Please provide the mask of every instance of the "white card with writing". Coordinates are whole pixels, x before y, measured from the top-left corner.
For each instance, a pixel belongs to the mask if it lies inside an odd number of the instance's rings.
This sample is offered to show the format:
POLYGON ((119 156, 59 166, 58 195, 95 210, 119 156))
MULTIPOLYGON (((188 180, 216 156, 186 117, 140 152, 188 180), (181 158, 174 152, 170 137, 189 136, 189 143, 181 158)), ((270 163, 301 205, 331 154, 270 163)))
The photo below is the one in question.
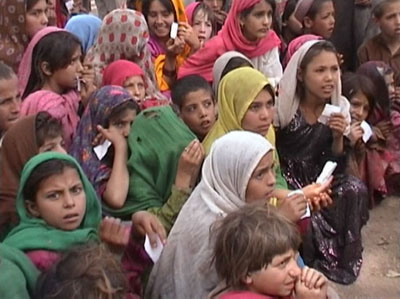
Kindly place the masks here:
POLYGON ((156 263, 160 257, 161 254, 164 246, 163 245, 158 235, 156 237, 156 246, 155 248, 151 247, 150 240, 147 234, 146 233, 144 246, 145 250, 154 263, 156 263))
POLYGON ((341 111, 340 107, 338 106, 333 105, 329 104, 326 104, 322 113, 318 119, 318 122, 325 124, 327 124, 328 121, 332 113, 340 113, 341 111))
POLYGON ((360 125, 363 130, 363 134, 362 138, 365 144, 366 143, 367 143, 370 138, 371 138, 373 134, 371 126, 365 121, 362 121, 360 125))
POLYGON ((102 160, 105 155, 107 154, 108 150, 111 145, 111 142, 109 140, 105 140, 104 143, 101 144, 93 148, 94 151, 99 160, 102 160))

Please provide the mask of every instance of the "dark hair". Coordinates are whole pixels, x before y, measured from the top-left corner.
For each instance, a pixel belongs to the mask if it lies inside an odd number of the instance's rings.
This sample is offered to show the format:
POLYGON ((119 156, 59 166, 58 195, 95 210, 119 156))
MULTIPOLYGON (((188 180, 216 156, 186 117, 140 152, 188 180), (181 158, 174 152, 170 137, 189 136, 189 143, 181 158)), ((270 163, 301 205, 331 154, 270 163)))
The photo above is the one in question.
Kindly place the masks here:
POLYGON ((238 68, 247 66, 253 68, 253 65, 247 60, 241 57, 232 57, 226 65, 221 74, 221 76, 220 80, 222 80, 222 78, 230 72, 238 68))
MULTIPOLYGON (((31 10, 40 0, 25 0, 25 11, 27 12, 31 10)), ((48 3, 48 0, 46 0, 46 3, 48 3)))
POLYGON ((36 166, 31 173, 29 177, 26 181, 24 187, 23 185, 22 193, 24 200, 28 200, 34 202, 35 202, 37 193, 39 189, 41 182, 46 179, 53 175, 58 174, 62 174, 65 168, 69 168, 76 169, 76 165, 69 161, 60 159, 51 159, 53 160, 48 160, 36 166))
POLYGON ((375 96, 376 92, 373 83, 367 76, 355 73, 347 72, 342 75, 342 94, 350 101, 355 94, 359 92, 363 93, 366 97, 368 101, 369 105, 369 110, 368 117, 373 110, 375 106, 375 96))
POLYGON ((78 299, 106 299, 110 298, 117 299, 124 299, 128 291, 128 284, 120 263, 111 252, 102 245, 100 245, 90 243, 85 245, 73 248, 63 254, 61 258, 48 270, 40 275, 37 282, 34 298, 47 299, 53 298, 62 299, 68 299, 73 298, 78 299))
POLYGON ((49 63, 49 70, 53 72, 66 67, 71 63, 72 57, 77 49, 82 47, 80 41, 76 36, 69 32, 65 31, 57 31, 48 34, 41 39, 35 46, 32 53, 32 58, 31 71, 26 89, 25 90, 22 98, 26 98, 30 94, 38 90, 40 90, 46 81, 47 76, 43 73, 41 65, 43 61, 49 63))
POLYGON ((63 130, 61 122, 57 119, 52 116, 46 111, 41 111, 36 115, 35 122, 36 142, 38 147, 40 147, 44 144, 47 139, 52 139, 63 135, 63 130))
POLYGON ((372 14, 376 19, 380 19, 383 15, 387 6, 388 5, 394 3, 398 3, 398 0, 383 0, 381 1, 380 1, 374 6, 372 10, 372 14))
POLYGON ((6 80, 10 79, 15 76, 16 78, 16 75, 12 68, 6 64, 4 62, 0 61, 0 80, 6 80))
POLYGON ((214 97, 212 89, 209 83, 202 77, 198 75, 188 75, 176 81, 172 88, 171 93, 172 102, 177 106, 181 108, 185 101, 185 97, 191 92, 194 92, 200 90, 204 90, 208 92, 211 96, 214 101, 214 97))
POLYGON ((281 255, 292 249, 292 250, 297 251, 301 241, 300 235, 295 225, 277 212, 275 208, 267 206, 259 206, 248 204, 242 207, 238 210, 227 215, 222 221, 218 222, 211 227, 211 237, 215 242, 213 257, 216 270, 220 278, 224 280, 228 287, 240 289, 244 288, 243 280, 249 273, 260 270, 268 265, 276 255, 281 255))
POLYGON ((282 23, 287 22, 285 21, 289 21, 288 20, 295 10, 298 0, 288 0, 285 6, 282 16, 282 23))
MULTIPOLYGON (((333 44, 329 41, 323 40, 321 40, 312 45, 304 56, 301 62, 300 63, 299 69, 303 72, 305 72, 305 70, 308 64, 312 61, 314 57, 318 55, 322 52, 324 51, 329 52, 336 54, 337 54, 337 51, 333 44)), ((301 100, 304 96, 305 92, 303 85, 298 82, 296 90, 296 93, 299 97, 301 100)))
POLYGON ((116 120, 120 118, 125 112, 127 110, 132 110, 136 111, 136 115, 140 113, 140 109, 137 103, 133 100, 128 100, 130 101, 126 101, 121 104, 118 105, 112 109, 105 126, 108 127, 111 122, 116 120))
MULTIPOLYGON (((177 18, 174 6, 171 0, 158 0, 162 5, 169 13, 173 13, 175 22, 177 19, 177 18)), ((147 22, 147 19, 149 12, 151 4, 156 0, 143 0, 142 5, 142 12, 147 22)))
POLYGON ((192 23, 193 26, 194 19, 197 14, 202 11, 203 12, 205 16, 207 16, 212 25, 212 31, 211 36, 215 35, 215 34, 217 31, 217 27, 215 15, 212 9, 208 6, 202 2, 200 2, 196 7, 193 12, 192 16, 192 20, 189 21, 192 23))
POLYGON ((326 2, 333 2, 333 0, 314 0, 311 6, 307 12, 305 16, 311 18, 309 19, 314 20, 316 16, 320 11, 322 4, 324 4, 326 2))

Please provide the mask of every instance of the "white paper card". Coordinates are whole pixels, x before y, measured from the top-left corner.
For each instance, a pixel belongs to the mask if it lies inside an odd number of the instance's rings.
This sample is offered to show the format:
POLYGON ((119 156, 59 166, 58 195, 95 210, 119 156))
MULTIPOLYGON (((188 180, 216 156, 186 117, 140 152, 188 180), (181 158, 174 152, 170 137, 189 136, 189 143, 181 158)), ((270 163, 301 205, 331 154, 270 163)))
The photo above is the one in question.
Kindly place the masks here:
POLYGON ((323 183, 332 175, 334 171, 337 166, 337 162, 327 161, 321 173, 318 178, 317 177, 316 183, 322 184, 323 183))
POLYGON ((160 256, 163 249, 163 245, 159 237, 157 235, 156 238, 156 247, 154 248, 151 247, 150 240, 147 234, 146 233, 144 246, 145 250, 154 263, 156 263, 158 260, 160 256))
MULTIPOLYGON (((302 217, 299 219, 302 219, 307 218, 311 216, 311 213, 310 208, 308 203, 307 202, 306 210, 302 217)), ((300 194, 304 196, 304 194, 302 190, 299 189, 297 190, 292 191, 286 196, 289 197, 295 194, 300 194)))
POLYGON ((371 126, 365 121, 362 121, 360 125, 363 130, 363 134, 362 138, 365 144, 366 143, 367 143, 370 138, 371 138, 373 133, 372 130, 371 126))
POLYGON ((99 160, 103 160, 101 159, 107 154, 108 150, 111 145, 111 142, 109 140, 105 140, 104 143, 101 144, 97 146, 93 149, 95 153, 99 160))
POLYGON ((174 22, 171 24, 170 37, 171 39, 175 39, 177 37, 178 29, 178 23, 174 22))
POLYGON ((339 106, 332 105, 330 104, 326 104, 322 113, 318 119, 318 122, 325 124, 327 123, 332 113, 340 113, 341 111, 339 106))

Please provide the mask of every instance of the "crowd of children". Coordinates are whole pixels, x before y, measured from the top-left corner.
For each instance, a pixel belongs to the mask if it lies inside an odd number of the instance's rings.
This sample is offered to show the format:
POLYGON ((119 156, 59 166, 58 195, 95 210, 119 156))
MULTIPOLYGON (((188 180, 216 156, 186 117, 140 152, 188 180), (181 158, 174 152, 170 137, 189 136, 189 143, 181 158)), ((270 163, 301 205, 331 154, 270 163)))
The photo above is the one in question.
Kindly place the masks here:
POLYGON ((345 5, 338 0, 160 0, 96 1, 97 11, 91 11, 91 1, 70 0, 0 0, 0 273, 0 293, 10 298, 322 298, 336 297, 327 280, 348 285, 356 281, 363 263, 361 230, 368 220, 368 211, 388 196, 400 191, 400 0, 353 0, 345 5), (328 166, 333 164, 337 167, 323 178, 328 166))

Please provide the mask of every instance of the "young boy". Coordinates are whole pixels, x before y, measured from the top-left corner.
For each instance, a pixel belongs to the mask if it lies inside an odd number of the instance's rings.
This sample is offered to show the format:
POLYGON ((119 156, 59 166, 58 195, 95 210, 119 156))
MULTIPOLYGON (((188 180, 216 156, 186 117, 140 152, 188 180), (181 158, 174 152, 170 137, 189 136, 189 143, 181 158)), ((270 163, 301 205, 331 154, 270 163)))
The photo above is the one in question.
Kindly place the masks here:
POLYGON ((383 0, 376 5, 373 10, 373 18, 380 28, 381 33, 367 41, 358 49, 358 56, 360 64, 369 61, 383 61, 390 65, 390 67, 394 70, 396 86, 400 86, 400 0, 383 0))
POLYGON ((18 82, 17 77, 12 69, 4 63, 0 61, 0 145, 5 132, 18 120, 20 112, 21 98, 17 88, 18 82))
POLYGON ((307 267, 300 269, 296 262, 297 250, 301 240, 296 227, 289 221, 270 207, 262 206, 247 205, 226 216, 214 231, 215 235, 214 260, 217 273, 226 285, 224 292, 213 298, 228 299, 293 298, 323 299, 327 297, 327 279, 319 272, 307 267))
POLYGON ((201 142, 209 131, 215 122, 216 118, 216 114, 215 103, 212 88, 206 80, 200 76, 196 75, 191 75, 184 77, 177 81, 172 89, 171 94, 172 100, 179 110, 180 116, 185 123, 201 142))

